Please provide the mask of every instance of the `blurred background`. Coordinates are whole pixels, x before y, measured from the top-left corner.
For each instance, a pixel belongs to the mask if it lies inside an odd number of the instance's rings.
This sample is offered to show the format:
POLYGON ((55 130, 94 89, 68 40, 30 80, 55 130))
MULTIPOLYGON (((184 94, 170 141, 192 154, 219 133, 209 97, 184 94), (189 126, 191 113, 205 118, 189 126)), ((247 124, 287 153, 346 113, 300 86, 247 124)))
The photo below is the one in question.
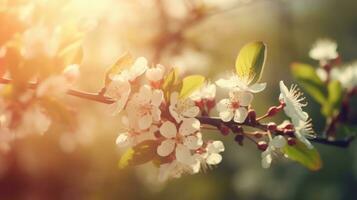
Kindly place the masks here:
MULTIPOLYGON (((81 66, 81 78, 75 88, 90 92, 97 92, 102 88, 105 71, 121 54, 128 51, 137 56, 145 56, 153 63, 180 67, 185 74, 198 73, 203 74, 213 81, 234 70, 235 57, 242 46, 250 41, 263 40, 268 46, 268 57, 263 80, 268 83, 267 89, 255 97, 254 104, 261 115, 270 106, 278 103, 278 81, 283 80, 287 83, 293 83, 289 67, 292 62, 301 61, 316 65, 315 61, 309 59, 308 52, 315 39, 328 37, 337 41, 342 59, 347 62, 357 59, 357 1, 345 0, 234 0, 99 0, 35 0, 50 4, 52 9, 46 11, 57 17, 51 18, 53 24, 69 18, 77 20, 88 32, 85 38, 84 53, 84 62, 81 66)), ((316 172, 312 172, 295 163, 282 160, 273 164, 269 170, 262 169, 260 152, 246 140, 244 147, 238 146, 230 136, 224 138, 226 150, 223 154, 223 162, 217 167, 204 173, 187 176, 161 184, 156 182, 156 170, 149 164, 135 168, 119 170, 117 164, 122 151, 115 146, 115 139, 120 130, 120 118, 111 116, 106 105, 86 101, 69 96, 66 101, 76 109, 80 128, 76 133, 65 133, 57 131, 58 127, 52 127, 50 132, 42 136, 33 136, 16 141, 11 151, 0 156, 0 200, 15 199, 118 199, 133 200, 137 199, 154 200, 164 199, 179 200, 287 199, 322 200, 356 199, 357 177, 357 142, 347 149, 325 146, 316 144, 324 161, 322 170, 316 172)), ((318 133, 324 125, 324 118, 320 115, 319 106, 308 97, 309 105, 307 109, 313 119, 315 129, 318 133)), ((223 138, 217 134, 207 133, 210 137, 223 138)))

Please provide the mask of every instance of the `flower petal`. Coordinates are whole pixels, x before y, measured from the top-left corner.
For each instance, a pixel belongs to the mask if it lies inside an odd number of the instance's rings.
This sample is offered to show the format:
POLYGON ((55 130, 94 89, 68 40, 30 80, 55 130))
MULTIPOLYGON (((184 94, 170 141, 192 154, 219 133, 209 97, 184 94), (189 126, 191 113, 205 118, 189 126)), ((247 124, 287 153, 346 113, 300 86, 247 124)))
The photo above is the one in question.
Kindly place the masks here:
POLYGON ((239 123, 243 123, 246 119, 248 115, 248 111, 247 109, 243 107, 239 107, 235 112, 234 119, 235 122, 239 123))
POLYGON ((147 129, 152 125, 153 121, 153 119, 151 115, 144 115, 144 116, 140 118, 138 122, 140 123, 138 124, 140 129, 143 130, 147 129))
POLYGON ((272 160, 272 157, 270 153, 265 155, 262 157, 262 167, 265 168, 269 168, 271 164, 272 160))
POLYGON ((157 151, 158 155, 163 156, 161 157, 165 157, 167 156, 173 152, 175 147, 175 141, 170 139, 162 141, 160 145, 158 146, 157 151))
POLYGON ((159 106, 160 106, 164 98, 163 97, 163 92, 160 90, 154 90, 152 95, 151 104, 158 107, 159 106))
POLYGON ((222 156, 221 155, 217 153, 212 153, 214 154, 211 154, 207 157, 206 162, 207 164, 211 165, 215 165, 219 164, 222 160, 222 156))
POLYGON ((221 112, 222 111, 226 111, 230 109, 230 105, 231 105, 230 99, 223 99, 219 101, 217 105, 217 110, 221 112))
POLYGON ((177 131, 176 125, 170 121, 167 121, 165 122, 161 125, 160 130, 161 135, 162 135, 167 138, 172 138, 176 137, 177 131))
POLYGON ((170 105, 176 105, 178 101, 179 95, 179 93, 177 92, 173 92, 170 97, 170 105))
POLYGON ((270 144, 276 148, 282 148, 287 144, 286 140, 283 136, 279 135, 277 136, 276 136, 272 139, 270 143, 272 143, 270 144))
POLYGON ((253 94, 249 92, 239 92, 238 95, 238 100, 241 106, 249 106, 251 103, 253 99, 253 94))
POLYGON ((200 129, 200 121, 198 119, 194 118, 184 118, 182 123, 179 129, 179 133, 184 136, 192 134, 196 132, 200 129))
POLYGON ((208 144, 207 148, 207 152, 212 153, 216 153, 223 152, 225 149, 224 145, 222 141, 213 141, 213 142, 208 144))
POLYGON ((130 141, 130 137, 128 132, 123 132, 125 133, 120 133, 117 138, 116 140, 116 144, 121 147, 127 146, 130 142, 128 141, 130 141))
POLYGON ((227 122, 231 121, 234 115, 234 113, 230 110, 226 110, 228 111, 223 111, 219 113, 219 115, 222 120, 222 121, 227 122))
POLYGON ((249 87, 249 91, 253 93, 257 93, 261 92, 265 89, 267 84, 265 83, 256 83, 250 86, 249 87))
POLYGON ((189 165, 193 164, 192 163, 192 155, 189 149, 185 146, 181 144, 178 144, 176 148, 176 158, 179 162, 189 165))
POLYGON ((184 138, 183 144, 187 147, 192 150, 195 150, 202 146, 203 142, 202 139, 196 136, 188 136, 184 138))
POLYGON ((183 116, 188 117, 196 117, 199 113, 200 109, 196 106, 192 106, 194 107, 191 107, 185 110, 184 111, 182 114, 183 116))
POLYGON ((175 120, 177 123, 181 122, 182 120, 180 116, 177 112, 177 110, 175 106, 174 105, 170 105, 169 107, 169 111, 171 115, 175 120))

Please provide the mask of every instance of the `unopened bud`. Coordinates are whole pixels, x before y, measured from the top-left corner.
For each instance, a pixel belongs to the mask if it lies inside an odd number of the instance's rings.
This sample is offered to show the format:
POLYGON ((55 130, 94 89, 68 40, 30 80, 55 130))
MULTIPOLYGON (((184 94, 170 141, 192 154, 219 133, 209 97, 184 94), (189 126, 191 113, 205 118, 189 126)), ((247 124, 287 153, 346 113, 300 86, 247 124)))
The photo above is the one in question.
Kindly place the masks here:
POLYGON ((267 127, 269 131, 276 131, 277 130, 277 126, 276 123, 272 122, 271 122, 269 123, 268 123, 267 127))
POLYGON ((243 132, 243 128, 240 126, 234 126, 232 129, 233 132, 236 133, 242 133, 243 132))
POLYGON ((229 135, 230 131, 230 129, 226 126, 222 124, 220 128, 219 128, 222 134, 222 135, 226 136, 229 135))
POLYGON ((267 142, 263 141, 259 141, 257 144, 258 149, 262 151, 265 151, 268 147, 268 146, 267 142))
POLYGON ((282 128, 287 129, 292 129, 290 130, 294 129, 294 128, 293 124, 289 123, 285 125, 286 126, 282 128))
POLYGON ((253 110, 249 110, 248 114, 248 118, 251 123, 255 123, 256 121, 256 112, 253 110))
POLYGON ((288 141, 288 145, 292 146, 296 144, 296 139, 290 137, 286 140, 288 141))
POLYGON ((79 77, 80 73, 79 69, 79 65, 75 64, 73 64, 68 66, 64 69, 63 74, 69 83, 73 84, 79 77))
POLYGON ((284 129, 284 134, 290 136, 290 137, 294 137, 294 130, 292 129, 284 129))
POLYGON ((239 134, 234 137, 236 138, 234 138, 237 143, 242 146, 243 145, 244 135, 239 134))

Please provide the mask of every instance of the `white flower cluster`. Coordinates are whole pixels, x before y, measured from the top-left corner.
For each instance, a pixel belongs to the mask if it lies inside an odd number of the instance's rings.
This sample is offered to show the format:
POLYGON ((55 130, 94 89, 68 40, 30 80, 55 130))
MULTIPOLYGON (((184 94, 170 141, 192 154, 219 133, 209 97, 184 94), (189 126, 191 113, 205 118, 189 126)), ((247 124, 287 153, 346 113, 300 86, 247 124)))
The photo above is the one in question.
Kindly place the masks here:
POLYGON ((22 138, 30 134, 44 134, 49 128, 52 121, 46 109, 36 101, 39 99, 48 97, 52 98, 56 95, 61 95, 65 93, 79 76, 79 69, 77 65, 70 65, 64 70, 62 74, 51 76, 41 82, 38 86, 35 91, 26 90, 20 97, 18 100, 20 102, 9 101, 2 99, 0 103, 0 136, 1 140, 0 147, 0 151, 7 151, 10 149, 11 143, 14 139, 22 138))
POLYGON ((248 107, 251 103, 253 99, 253 93, 257 93, 262 91, 266 88, 266 83, 255 83, 250 85, 248 81, 241 78, 236 75, 233 75, 227 79, 221 79, 215 82, 219 87, 229 89, 229 98, 221 100, 217 105, 217 110, 219 111, 219 115, 223 122, 228 122, 232 120, 237 123, 243 123, 246 119, 248 115, 248 107))
POLYGON ((336 42, 329 39, 321 39, 316 41, 309 53, 309 56, 313 59, 320 61, 321 64, 325 64, 329 61, 338 58, 339 55, 337 51, 337 44, 336 42))
MULTIPOLYGON (((112 75, 110 84, 107 87, 106 96, 113 98, 116 102, 113 107, 114 114, 121 113, 123 125, 125 126, 125 131, 119 134, 116 141, 117 145, 124 148, 129 147, 134 147, 139 144, 146 141, 155 141, 157 144, 156 154, 161 160, 159 168, 159 180, 164 181, 170 178, 179 177, 185 173, 192 174, 197 173, 205 166, 218 164, 222 159, 220 152, 224 151, 223 143, 219 141, 204 141, 200 130, 201 126, 200 121, 196 118, 200 111, 191 98, 180 98, 178 91, 171 92, 168 99, 164 99, 164 92, 161 86, 165 77, 165 68, 161 65, 149 69, 147 60, 144 58, 137 58, 133 64, 118 74, 112 75)), ((215 87, 210 86, 202 88, 200 93, 196 93, 193 98, 214 98, 215 92, 215 87)))
POLYGON ((340 81, 340 82, 344 88, 349 90, 352 89, 357 86, 357 62, 350 64, 345 66, 333 68, 331 71, 331 79, 340 81))
POLYGON ((338 80, 342 84, 343 88, 348 90, 352 89, 357 86, 357 63, 355 62, 350 64, 339 66, 338 63, 330 62, 337 59, 339 55, 337 51, 337 43, 329 39, 319 39, 314 45, 309 54, 311 58, 320 61, 320 67, 317 68, 316 71, 317 74, 322 81, 327 81, 328 77, 331 80, 338 80), (323 66, 328 64, 332 65, 327 67, 330 69, 326 70, 323 66))
MULTIPOLYGON (((313 131, 311 121, 307 113, 302 110, 302 107, 306 105, 302 102, 304 99, 301 92, 300 92, 295 84, 289 90, 282 81, 280 81, 280 89, 281 93, 279 98, 281 102, 285 104, 284 111, 287 116, 292 120, 292 124, 294 129, 293 131, 296 138, 303 143, 310 149, 314 148, 311 143, 307 138, 312 137, 313 131)), ((273 159, 273 155, 283 155, 282 149, 287 145, 287 141, 285 137, 280 135, 273 137, 268 132, 269 138, 269 143, 267 148, 262 154, 262 164, 263 168, 269 168, 273 159)), ((289 122, 285 122, 279 126, 284 127, 289 122)))

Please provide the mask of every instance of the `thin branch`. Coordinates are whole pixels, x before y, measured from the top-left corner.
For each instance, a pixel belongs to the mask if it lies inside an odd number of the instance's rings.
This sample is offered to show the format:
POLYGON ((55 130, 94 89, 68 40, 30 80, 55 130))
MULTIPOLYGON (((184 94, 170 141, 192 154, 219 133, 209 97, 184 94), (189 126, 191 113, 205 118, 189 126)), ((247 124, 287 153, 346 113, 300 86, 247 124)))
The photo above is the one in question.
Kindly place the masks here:
MULTIPOLYGON (((210 117, 196 117, 203 125, 209 125, 217 128, 218 130, 223 124, 231 129, 237 126, 241 126, 242 125, 260 129, 267 131, 267 126, 258 122, 257 121, 253 123, 249 122, 241 123, 237 123, 233 121, 227 122, 222 121, 220 118, 210 117)), ((80 98, 105 104, 112 104, 116 101, 99 93, 89 93, 77 90, 71 90, 68 90, 67 94, 73 96, 80 98)), ((330 140, 326 138, 322 137, 317 137, 313 138, 309 138, 310 141, 317 143, 329 145, 339 147, 348 147, 351 142, 353 141, 354 137, 349 137, 345 139, 339 140, 330 140)), ((11 84, 11 80, 2 78, 0 78, 0 84, 11 84)), ((37 87, 37 83, 29 83, 28 85, 29 89, 34 89, 37 87)))
MULTIPOLYGON (((233 121, 228 122, 224 122, 220 119, 218 118, 204 117, 198 117, 198 118, 202 124, 207 124, 212 125, 218 127, 220 127, 222 124, 228 127, 230 127, 240 125, 249 126, 254 128, 258 128, 263 130, 267 130, 267 127, 263 124, 258 123, 260 122, 252 123, 247 122, 243 123, 237 123, 233 121)), ((307 138, 311 141, 317 143, 329 145, 338 147, 342 147, 344 148, 349 146, 350 144, 354 139, 354 137, 348 137, 344 139, 340 140, 330 140, 326 138, 322 137, 317 137, 313 138, 307 138)))

